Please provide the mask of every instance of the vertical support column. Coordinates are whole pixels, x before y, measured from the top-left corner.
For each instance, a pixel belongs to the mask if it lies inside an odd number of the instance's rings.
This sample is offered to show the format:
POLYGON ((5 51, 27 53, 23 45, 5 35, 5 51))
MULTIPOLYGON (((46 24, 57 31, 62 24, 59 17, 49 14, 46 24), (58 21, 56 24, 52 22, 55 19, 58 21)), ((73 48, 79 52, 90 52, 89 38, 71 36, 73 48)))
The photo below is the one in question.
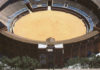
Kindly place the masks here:
POLYGON ((88 52, 87 51, 87 47, 88 47, 86 43, 85 48, 85 56, 87 56, 88 52))
POLYGON ((94 49, 95 45, 94 47, 94 42, 95 41, 91 40, 89 46, 90 44, 90 50, 93 54, 93 52, 95 48, 94 49))
POLYGON ((71 51, 70 49, 71 53, 71 57, 72 59, 72 54, 73 44, 71 47, 71 51))
POLYGON ((96 41, 95 39, 95 47, 94 50, 95 48, 94 52, 96 53, 100 53, 100 39, 99 37, 96 41))
POLYGON ((78 48, 78 55, 80 58, 80 52, 81 42, 78 48))

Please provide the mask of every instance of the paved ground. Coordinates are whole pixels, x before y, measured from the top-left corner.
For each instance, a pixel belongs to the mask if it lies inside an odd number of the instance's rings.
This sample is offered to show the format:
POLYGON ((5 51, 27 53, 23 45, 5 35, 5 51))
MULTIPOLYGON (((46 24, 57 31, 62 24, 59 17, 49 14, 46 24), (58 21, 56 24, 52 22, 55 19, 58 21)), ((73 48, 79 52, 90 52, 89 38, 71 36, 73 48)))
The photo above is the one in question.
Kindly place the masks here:
MULTIPOLYGON (((100 69, 53 69, 56 70, 100 70, 100 69)), ((54 70, 52 69, 35 69, 38 70, 54 70)))
MULTIPOLYGON (((100 69, 53 69, 56 70, 100 70, 100 69)), ((54 70, 52 69, 35 69, 38 70, 54 70)))

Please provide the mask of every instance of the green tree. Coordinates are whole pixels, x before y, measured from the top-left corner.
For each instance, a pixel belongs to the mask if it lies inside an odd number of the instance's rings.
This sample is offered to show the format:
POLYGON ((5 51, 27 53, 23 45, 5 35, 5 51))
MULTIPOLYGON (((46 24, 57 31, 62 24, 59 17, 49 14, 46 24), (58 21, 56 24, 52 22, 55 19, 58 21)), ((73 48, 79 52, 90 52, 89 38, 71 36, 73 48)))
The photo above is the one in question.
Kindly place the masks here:
POLYGON ((82 68, 89 68, 89 64, 90 62, 89 58, 85 57, 81 57, 83 58, 80 58, 80 63, 82 68))
POLYGON ((73 65, 79 63, 79 57, 75 57, 77 58, 72 58, 67 61, 68 66, 73 65))
POLYGON ((33 70, 41 65, 39 63, 37 60, 27 56, 20 57, 18 56, 13 58, 3 57, 0 59, 3 64, 7 64, 7 65, 12 67, 10 68, 16 68, 14 69, 18 68, 16 69, 27 70, 33 70))
POLYGON ((100 56, 96 56, 98 57, 94 56, 90 61, 89 66, 91 68, 100 68, 100 56))
POLYGON ((21 57, 19 61, 16 63, 18 66, 20 68, 24 70, 32 70, 30 69, 34 70, 35 68, 40 66, 38 61, 37 60, 27 56, 22 56, 24 57, 21 57))
POLYGON ((81 57, 83 58, 75 57, 77 58, 72 58, 67 61, 66 66, 66 67, 71 66, 76 64, 80 64, 81 66, 81 68, 88 68, 89 66, 89 59, 86 57, 81 57))
POLYGON ((8 64, 6 65, 11 66, 11 68, 16 68, 16 64, 20 57, 9 58, 4 56, 4 57, 1 58, 1 62, 4 64, 8 64))

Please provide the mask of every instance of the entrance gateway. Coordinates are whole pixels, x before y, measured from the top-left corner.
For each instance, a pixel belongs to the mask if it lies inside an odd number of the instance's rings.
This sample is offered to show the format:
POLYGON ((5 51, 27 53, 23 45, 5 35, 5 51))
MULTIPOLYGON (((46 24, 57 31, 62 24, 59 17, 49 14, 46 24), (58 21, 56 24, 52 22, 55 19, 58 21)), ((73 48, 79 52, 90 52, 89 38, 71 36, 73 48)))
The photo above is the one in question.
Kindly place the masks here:
POLYGON ((39 54, 40 52, 39 56, 39 60, 42 67, 55 68, 55 67, 58 68, 63 66, 63 56, 64 52, 63 48, 63 44, 50 44, 50 41, 49 44, 38 44, 39 54))

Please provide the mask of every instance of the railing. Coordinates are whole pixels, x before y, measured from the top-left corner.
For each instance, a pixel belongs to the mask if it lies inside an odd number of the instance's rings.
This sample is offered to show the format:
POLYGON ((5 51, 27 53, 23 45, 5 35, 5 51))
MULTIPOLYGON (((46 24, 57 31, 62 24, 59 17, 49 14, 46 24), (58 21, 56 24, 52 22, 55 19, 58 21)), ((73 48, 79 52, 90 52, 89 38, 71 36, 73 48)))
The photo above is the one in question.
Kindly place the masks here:
POLYGON ((58 7, 64 7, 64 4, 57 4, 55 3, 51 6, 58 7))
POLYGON ((80 10, 80 9, 73 7, 72 6, 68 5, 65 7, 65 5, 64 4, 54 4, 52 5, 53 7, 61 7, 61 8, 65 8, 76 12, 78 13, 81 15, 88 21, 88 24, 85 25, 89 26, 87 28, 88 31, 90 32, 90 31, 93 31, 93 27, 94 27, 94 22, 92 21, 92 18, 86 13, 84 11, 80 10), (89 24, 89 25, 88 25, 89 24))
POLYGON ((39 5, 33 4, 35 5, 32 5, 33 10, 34 8, 43 7, 47 7, 47 4, 37 4, 39 5))
POLYGON ((69 6, 65 8, 70 9, 80 14, 85 17, 88 22, 90 26, 89 25, 90 29, 89 31, 92 31, 94 26, 94 24, 90 16, 83 11, 79 9, 75 8, 71 6, 69 6))

